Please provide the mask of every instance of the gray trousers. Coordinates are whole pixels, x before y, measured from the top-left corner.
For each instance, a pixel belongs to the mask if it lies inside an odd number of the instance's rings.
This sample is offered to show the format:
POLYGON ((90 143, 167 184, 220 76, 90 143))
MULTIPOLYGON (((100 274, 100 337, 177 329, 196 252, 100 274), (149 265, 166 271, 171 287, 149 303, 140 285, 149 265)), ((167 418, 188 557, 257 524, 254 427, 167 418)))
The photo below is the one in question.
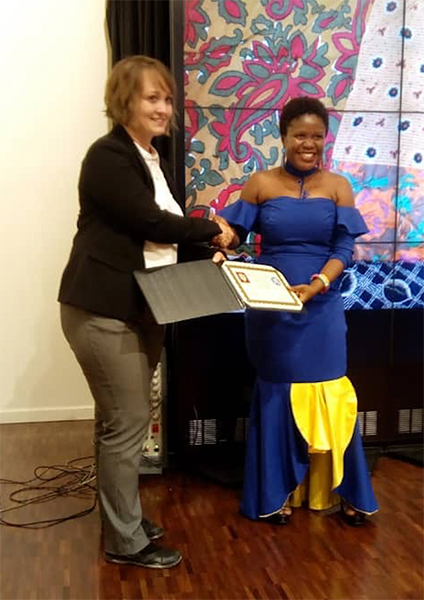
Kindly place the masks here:
POLYGON ((150 420, 150 381, 159 360, 163 343, 164 327, 157 325, 150 311, 146 310, 141 322, 129 323, 96 315, 66 304, 61 304, 62 329, 84 373, 95 402, 95 434, 97 482, 100 512, 103 526, 105 551, 116 554, 134 554, 150 543, 142 526, 142 511, 139 492, 139 474, 142 448, 150 420))

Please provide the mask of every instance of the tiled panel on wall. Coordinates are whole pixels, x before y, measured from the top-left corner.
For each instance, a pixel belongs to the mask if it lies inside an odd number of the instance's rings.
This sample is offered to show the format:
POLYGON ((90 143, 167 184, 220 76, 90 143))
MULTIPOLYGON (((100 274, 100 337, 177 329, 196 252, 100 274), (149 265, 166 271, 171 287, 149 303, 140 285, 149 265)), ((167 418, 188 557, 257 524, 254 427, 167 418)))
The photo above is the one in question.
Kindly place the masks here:
MULTIPOLYGON (((289 98, 306 95, 318 98, 329 108, 330 128, 326 141, 325 165, 348 178, 354 190, 356 204, 367 223, 370 232, 358 239, 355 251, 356 262, 346 273, 343 293, 347 307, 381 308, 414 306, 413 296, 402 297, 400 280, 415 290, 415 282, 421 282, 424 257, 424 55, 424 2, 418 0, 330 0, 324 3, 312 3, 305 0, 186 0, 185 63, 186 176, 187 206, 189 212, 207 214, 211 206, 217 210, 238 199, 244 182, 252 171, 276 167, 282 160, 278 122, 280 109, 289 98)), ((242 249, 245 255, 253 254, 261 239, 252 234, 242 249)))
POLYGON ((406 244, 402 243, 396 245, 396 260, 393 271, 392 278, 392 298, 396 308, 411 308, 424 306, 424 243, 418 244, 406 244), (410 257, 419 255, 422 259, 418 261, 412 261, 410 257))
MULTIPOLYGON (((396 216, 396 238, 399 243, 408 242, 418 248, 424 241, 424 171, 417 169, 407 169, 401 168, 399 171, 399 178, 398 193, 395 200, 396 216)), ((422 251, 423 250, 410 253, 410 259, 424 259, 424 255, 422 251)))
MULTIPOLYGON (((405 24, 402 32, 403 46, 403 57, 402 106, 402 111, 407 112, 415 111, 423 113, 424 99, 424 56, 423 52, 424 44, 424 3, 420 0, 407 0, 406 4, 405 19, 405 24)), ((402 5, 402 2, 398 1, 397 4, 402 5)))
POLYGON ((237 200, 244 182, 253 171, 278 165, 281 158, 281 146, 277 111, 264 109, 256 110, 229 109, 216 106, 207 109, 199 107, 186 106, 186 192, 187 208, 192 209, 195 205, 212 206, 217 210, 222 208, 229 202, 237 200))
POLYGON ((280 108, 288 98, 303 94, 319 96, 329 107, 337 105, 342 108, 354 77, 358 52, 372 0, 351 0, 312 6, 310 2, 261 0, 187 0, 186 6, 185 62, 187 99, 201 106, 209 106, 213 102, 226 107, 269 107, 280 108))
POLYGON ((368 242, 364 241, 368 234, 360 237, 355 246, 354 255, 354 260, 359 261, 382 261, 387 262, 395 260, 395 246, 393 242, 380 243, 378 242, 368 242))
MULTIPOLYGON (((356 205, 367 223, 370 232, 361 238, 358 242, 389 242, 394 243, 396 230, 396 202, 398 194, 399 172, 398 161, 399 113, 383 112, 364 112, 344 112, 342 118, 332 156, 331 170, 344 176, 350 181, 354 193, 356 205)), ((360 252, 358 257, 363 258, 360 252)))
POLYGON ((406 255, 412 260, 419 259, 424 261, 424 255, 421 246, 424 241, 424 126, 424 112, 402 112, 399 121, 400 142, 399 147, 399 159, 400 167, 399 174, 398 193, 396 199, 396 238, 399 243, 409 242, 412 248, 406 255))
MULTIPOLYGON (((243 178, 252 171, 271 167, 281 163, 281 145, 278 127, 278 112, 287 100, 298 95, 311 95, 321 99, 331 109, 326 161, 328 165, 344 106, 355 75, 357 57, 372 0, 350 0, 340 5, 311 7, 309 2, 277 2, 266 0, 254 0, 247 2, 240 0, 188 0, 185 4, 186 10, 185 53, 186 113, 187 137, 195 141, 187 151, 187 207, 192 211, 195 205, 206 206, 216 199, 217 182, 243 178), (194 199, 193 187, 203 177, 194 199), (215 162, 218 157, 215 173, 210 172, 211 164, 215 162)), ((233 194, 229 193, 227 200, 233 200, 233 194)))

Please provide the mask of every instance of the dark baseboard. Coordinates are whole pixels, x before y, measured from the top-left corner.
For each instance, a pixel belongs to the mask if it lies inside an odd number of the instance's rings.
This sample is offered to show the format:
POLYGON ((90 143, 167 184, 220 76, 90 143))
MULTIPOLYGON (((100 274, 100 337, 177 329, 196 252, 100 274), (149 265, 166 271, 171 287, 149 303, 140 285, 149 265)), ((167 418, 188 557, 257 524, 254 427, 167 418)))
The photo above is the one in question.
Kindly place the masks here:
POLYGON ((364 452, 369 472, 372 473, 376 465, 378 459, 383 453, 382 447, 378 446, 364 446, 364 452))
MULTIPOLYGON (((230 486, 241 487, 243 483, 244 473, 244 456, 242 452, 231 452, 229 448, 226 452, 220 451, 202 456, 187 455, 186 460, 181 458, 172 465, 177 466, 209 480, 215 482, 230 486)), ((380 446, 364 446, 364 452, 369 472, 372 473, 380 456, 388 454, 393 455, 380 446)))
POLYGON ((424 466, 424 444, 416 444, 414 445, 395 445, 387 446, 384 450, 384 455, 415 464, 422 467, 424 466))

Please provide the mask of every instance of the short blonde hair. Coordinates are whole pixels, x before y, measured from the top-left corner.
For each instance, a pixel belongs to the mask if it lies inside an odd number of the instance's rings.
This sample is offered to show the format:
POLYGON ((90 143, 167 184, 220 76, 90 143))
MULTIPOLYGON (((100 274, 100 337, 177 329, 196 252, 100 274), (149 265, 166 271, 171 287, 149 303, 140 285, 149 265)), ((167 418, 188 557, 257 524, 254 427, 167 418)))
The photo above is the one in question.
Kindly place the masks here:
MULTIPOLYGON (((173 97, 173 102, 175 105, 176 89, 176 83, 174 78, 170 71, 163 63, 156 59, 142 55, 135 55, 122 59, 115 64, 107 81, 105 92, 106 115, 116 123, 127 126, 131 119, 132 102, 135 96, 142 93, 142 73, 145 71, 152 71, 156 73, 163 86, 168 88, 173 97)), ((171 127, 175 127, 175 110, 171 122, 171 127)))

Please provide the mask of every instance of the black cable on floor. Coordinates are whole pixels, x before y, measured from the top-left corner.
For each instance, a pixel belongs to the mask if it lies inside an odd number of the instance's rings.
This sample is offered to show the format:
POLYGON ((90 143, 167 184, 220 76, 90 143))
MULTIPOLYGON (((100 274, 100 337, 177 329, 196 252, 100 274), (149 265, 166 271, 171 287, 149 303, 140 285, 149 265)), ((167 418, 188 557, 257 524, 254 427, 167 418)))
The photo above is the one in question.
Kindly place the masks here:
POLYGON ((0 508, 0 525, 32 529, 47 528, 69 520, 79 518, 88 514, 94 510, 97 501, 96 484, 96 475, 94 457, 90 456, 71 460, 65 465, 39 466, 34 469, 34 477, 27 481, 16 481, 5 479, 0 479, 0 486, 5 485, 23 486, 9 494, 9 501, 13 503, 9 506, 0 508), (64 517, 17 523, 6 520, 3 515, 8 512, 31 505, 44 503, 54 500, 60 497, 68 497, 93 500, 90 507, 64 517), (84 465, 84 461, 91 461, 84 465))

